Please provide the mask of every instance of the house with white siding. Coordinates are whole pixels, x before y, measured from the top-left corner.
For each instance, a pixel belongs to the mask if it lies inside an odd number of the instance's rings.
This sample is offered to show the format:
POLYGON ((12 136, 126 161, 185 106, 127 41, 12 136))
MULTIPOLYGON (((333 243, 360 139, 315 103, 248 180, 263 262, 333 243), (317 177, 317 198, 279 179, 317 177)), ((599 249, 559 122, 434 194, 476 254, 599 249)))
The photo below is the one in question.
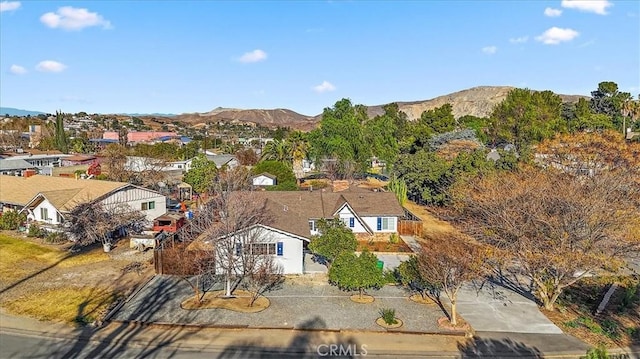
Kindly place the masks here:
POLYGON ((107 208, 118 206, 125 204, 133 210, 141 211, 150 223, 157 217, 166 213, 166 197, 158 192, 123 182, 118 182, 35 175, 30 177, 0 176, 0 185, 1 190, 0 201, 4 206, 13 208, 27 214, 28 219, 51 225, 59 225, 63 223, 66 215, 70 212, 79 204, 89 202, 100 201, 107 208))
POLYGON ((340 218, 358 237, 387 236, 397 232, 397 222, 405 214, 394 193, 382 192, 342 192, 336 193, 317 191, 265 191, 253 193, 252 201, 264 204, 264 208, 267 213, 268 222, 246 229, 259 231, 259 244, 261 253, 273 254, 286 274, 301 274, 305 272, 305 256, 309 255, 307 248, 312 236, 319 234, 317 224, 322 219, 340 218))

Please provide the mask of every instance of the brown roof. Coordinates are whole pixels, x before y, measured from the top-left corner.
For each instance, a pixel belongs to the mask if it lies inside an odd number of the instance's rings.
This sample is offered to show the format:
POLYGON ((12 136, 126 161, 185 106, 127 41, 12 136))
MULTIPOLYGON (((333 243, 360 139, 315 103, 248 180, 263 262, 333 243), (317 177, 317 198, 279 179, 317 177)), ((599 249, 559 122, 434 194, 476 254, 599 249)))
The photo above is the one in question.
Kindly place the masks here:
POLYGON ((254 194, 260 199, 266 200, 266 207, 273 220, 269 226, 304 237, 309 237, 309 219, 333 218, 334 214, 346 203, 360 216, 374 217, 379 216, 401 216, 405 213, 396 198, 395 194, 388 192, 346 192, 334 193, 318 191, 265 191, 254 194))
POLYGON ((60 210, 67 211, 74 207, 78 203, 94 200, 115 190, 130 185, 130 183, 94 180, 85 180, 68 178, 37 175, 29 177, 21 177, 0 175, 0 202, 15 204, 24 206, 30 201, 39 193, 41 193, 60 210))
POLYGON ((64 158, 65 161, 83 161, 92 160, 96 159, 96 156, 90 155, 72 155, 72 156, 64 158))

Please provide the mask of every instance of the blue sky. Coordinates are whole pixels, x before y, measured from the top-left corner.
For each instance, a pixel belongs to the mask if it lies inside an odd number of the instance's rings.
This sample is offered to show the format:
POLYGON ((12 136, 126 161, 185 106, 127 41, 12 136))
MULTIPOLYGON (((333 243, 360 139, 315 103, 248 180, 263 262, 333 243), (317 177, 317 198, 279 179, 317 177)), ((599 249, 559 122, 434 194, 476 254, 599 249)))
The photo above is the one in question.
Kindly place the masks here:
POLYGON ((410 1, 404 2, 368 1, 173 1, 85 1, 0 1, 0 106, 33 110, 100 113, 168 113, 205 112, 219 106, 241 108, 288 108, 306 115, 316 115, 342 98, 369 105, 400 101, 423 100, 479 85, 506 85, 571 94, 588 94, 602 81, 616 81, 624 92, 640 93, 640 2, 636 1, 410 1))

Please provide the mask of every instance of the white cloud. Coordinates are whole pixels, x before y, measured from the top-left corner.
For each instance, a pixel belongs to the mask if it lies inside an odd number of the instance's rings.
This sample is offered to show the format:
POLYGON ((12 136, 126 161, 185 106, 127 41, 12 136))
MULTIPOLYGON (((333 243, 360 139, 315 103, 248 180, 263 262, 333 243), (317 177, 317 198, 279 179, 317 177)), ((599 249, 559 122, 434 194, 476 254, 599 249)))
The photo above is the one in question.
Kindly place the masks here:
POLYGON ((325 80, 319 85, 315 86, 312 88, 315 92, 319 93, 330 92, 335 90, 336 88, 334 85, 329 82, 325 80))
POLYGON ((14 74, 18 75, 22 75, 27 73, 28 71, 22 66, 17 65, 13 64, 12 66, 11 64, 9 71, 14 74))
POLYGON ((67 67, 67 66, 59 62, 51 60, 45 60, 37 64, 36 69, 37 70, 43 72, 53 72, 55 73, 64 71, 67 67))
POLYGON ((82 8, 76 8, 68 6, 58 8, 57 13, 51 12, 45 13, 40 17, 40 21, 47 26, 51 28, 59 28, 67 30, 80 30, 87 27, 100 26, 106 29, 111 28, 111 23, 95 12, 90 12, 86 9, 82 8))
POLYGON ((483 53, 491 55, 496 53, 497 51, 497 47, 495 46, 486 46, 481 49, 483 53))
POLYGON ((18 1, 3 1, 1 2, 0 3, 0 12, 11 11, 17 10, 17 9, 21 7, 21 3, 18 1))
POLYGON ((595 13, 601 15, 607 15, 607 8, 614 5, 608 0, 562 0, 561 6, 565 8, 574 9, 585 12, 590 12, 595 13))
POLYGON ((511 38, 510 37, 509 42, 513 44, 524 43, 525 43, 528 41, 529 37, 527 36, 521 36, 523 37, 511 38))
POLYGON ((552 27, 547 30, 539 36, 534 39, 545 44, 551 45, 555 45, 565 42, 570 41, 579 36, 578 32, 572 29, 568 28, 564 28, 552 27))
POLYGON ((239 61, 243 63, 253 63, 262 61, 266 60, 268 56, 267 53, 262 50, 258 49, 252 51, 244 54, 239 58, 239 61))
POLYGON ((561 9, 557 9, 548 7, 544 9, 544 15, 550 17, 556 17, 561 16, 562 12, 562 10, 561 9))

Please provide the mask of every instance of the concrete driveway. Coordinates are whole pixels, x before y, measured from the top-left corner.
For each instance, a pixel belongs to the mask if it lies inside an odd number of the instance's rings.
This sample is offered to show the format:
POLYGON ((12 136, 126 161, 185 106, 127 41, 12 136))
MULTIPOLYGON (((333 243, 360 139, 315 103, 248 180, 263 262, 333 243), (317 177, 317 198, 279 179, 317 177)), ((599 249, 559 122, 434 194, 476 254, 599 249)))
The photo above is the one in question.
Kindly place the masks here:
POLYGON ((551 334, 563 334, 562 330, 554 324, 540 312, 536 303, 532 300, 511 290, 489 282, 475 284, 468 284, 458 293, 458 311, 463 317, 476 331, 551 334))

